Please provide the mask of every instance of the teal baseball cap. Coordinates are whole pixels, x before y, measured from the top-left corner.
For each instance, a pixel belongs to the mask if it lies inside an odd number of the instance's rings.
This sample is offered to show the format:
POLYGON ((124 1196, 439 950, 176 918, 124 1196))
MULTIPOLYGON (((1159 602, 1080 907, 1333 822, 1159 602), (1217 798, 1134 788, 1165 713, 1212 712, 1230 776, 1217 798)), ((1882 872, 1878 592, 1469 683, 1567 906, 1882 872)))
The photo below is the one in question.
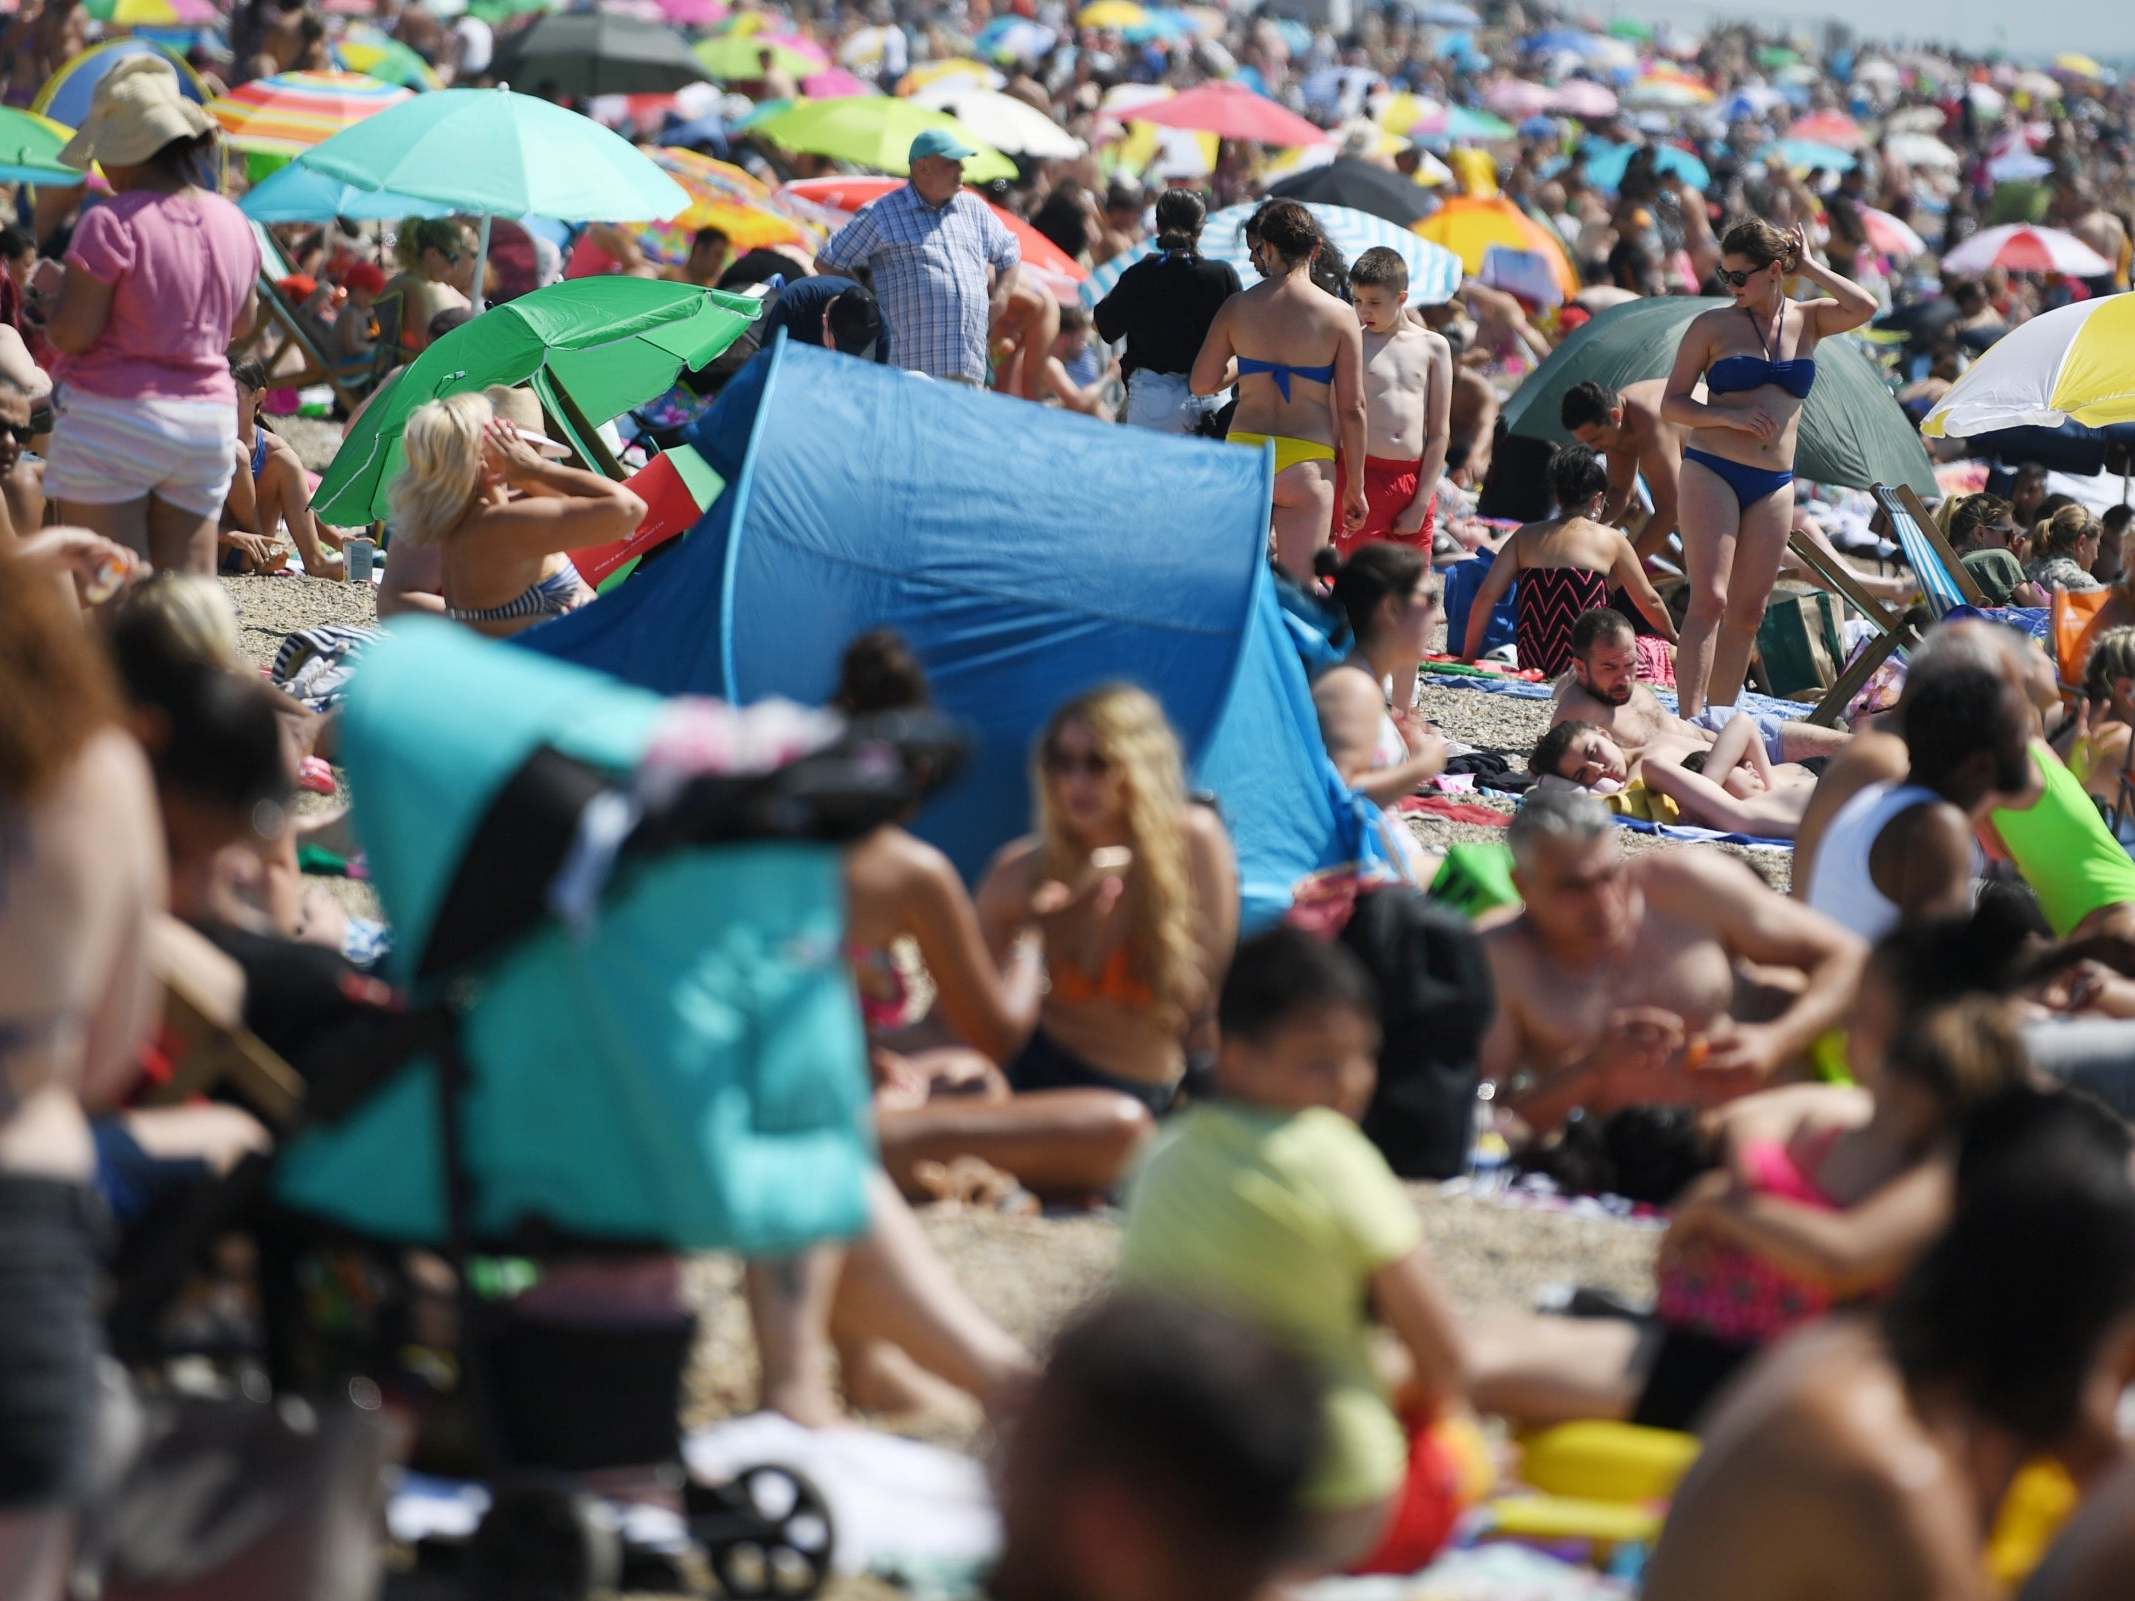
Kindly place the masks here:
POLYGON ((961 160, 975 156, 977 151, 965 143, 953 132, 944 128, 929 128, 919 133, 911 143, 908 159, 914 162, 924 157, 944 157, 961 160))

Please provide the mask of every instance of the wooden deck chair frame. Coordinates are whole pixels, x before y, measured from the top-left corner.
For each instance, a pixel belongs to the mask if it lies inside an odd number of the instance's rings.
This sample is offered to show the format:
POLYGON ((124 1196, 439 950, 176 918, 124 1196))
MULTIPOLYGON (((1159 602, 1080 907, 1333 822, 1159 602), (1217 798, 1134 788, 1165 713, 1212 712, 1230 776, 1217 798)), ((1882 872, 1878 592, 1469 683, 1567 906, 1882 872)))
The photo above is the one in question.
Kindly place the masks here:
POLYGON ((176 1047, 174 1075, 144 1096, 144 1105, 181 1104, 222 1085, 271 1126, 284 1130, 295 1124, 305 1096, 304 1080, 285 1060, 241 1022, 242 979, 229 959, 197 933, 172 919, 159 919, 151 947, 155 971, 164 988, 166 1031, 176 1047), (225 981, 225 973, 237 977, 234 992, 225 981))
POLYGON ((350 385, 343 375, 337 373, 294 309, 285 302, 274 282, 262 268, 257 287, 261 306, 283 329, 284 341, 266 358, 271 377, 278 386, 303 387, 322 382, 329 385, 346 408, 353 411, 363 398, 364 388, 350 385), (302 372, 293 376, 272 374, 272 365, 291 345, 299 351, 306 364, 302 372))

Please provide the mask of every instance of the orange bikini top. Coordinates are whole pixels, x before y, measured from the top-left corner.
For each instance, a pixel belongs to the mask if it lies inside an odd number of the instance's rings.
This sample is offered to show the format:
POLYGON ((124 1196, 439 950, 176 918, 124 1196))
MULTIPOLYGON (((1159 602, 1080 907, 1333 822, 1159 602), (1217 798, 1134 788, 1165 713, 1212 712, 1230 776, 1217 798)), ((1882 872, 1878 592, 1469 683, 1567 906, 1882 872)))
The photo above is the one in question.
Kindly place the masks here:
POLYGON ((1115 948, 1094 977, 1083 970, 1065 962, 1049 965, 1053 998, 1071 1004, 1105 1001, 1124 1007, 1144 1007, 1154 1002, 1153 990, 1132 974, 1125 944, 1115 948))

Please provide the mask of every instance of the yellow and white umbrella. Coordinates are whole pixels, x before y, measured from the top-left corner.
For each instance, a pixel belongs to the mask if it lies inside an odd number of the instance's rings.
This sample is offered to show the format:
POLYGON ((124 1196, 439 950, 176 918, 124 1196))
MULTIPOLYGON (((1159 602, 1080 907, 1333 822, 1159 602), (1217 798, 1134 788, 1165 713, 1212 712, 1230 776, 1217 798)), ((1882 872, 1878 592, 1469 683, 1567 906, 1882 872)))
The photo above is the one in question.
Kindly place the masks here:
POLYGON ((2057 427, 2070 420, 2096 428, 2135 420, 2135 294, 2122 293, 2072 304, 2025 322, 1996 342, 1948 391, 1920 426, 1928 437, 1965 437, 2013 426, 2057 427))

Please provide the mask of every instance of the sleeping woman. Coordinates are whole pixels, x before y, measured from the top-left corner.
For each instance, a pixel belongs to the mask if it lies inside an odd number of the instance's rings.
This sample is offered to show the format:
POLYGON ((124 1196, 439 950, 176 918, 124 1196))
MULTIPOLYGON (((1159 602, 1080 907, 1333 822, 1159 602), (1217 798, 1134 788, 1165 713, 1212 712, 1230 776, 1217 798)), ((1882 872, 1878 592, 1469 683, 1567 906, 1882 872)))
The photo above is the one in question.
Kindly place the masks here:
POLYGON ((1636 782, 1675 803, 1683 824, 1777 840, 1795 838, 1817 780, 1816 772, 1797 763, 1771 763, 1755 717, 1740 714, 1730 721, 1710 746, 1662 737, 1646 747, 1637 759, 1629 758, 1608 731, 1593 724, 1570 720, 1552 727, 1535 748, 1528 764, 1538 779, 1561 779, 1605 796, 1622 793, 1636 782))

